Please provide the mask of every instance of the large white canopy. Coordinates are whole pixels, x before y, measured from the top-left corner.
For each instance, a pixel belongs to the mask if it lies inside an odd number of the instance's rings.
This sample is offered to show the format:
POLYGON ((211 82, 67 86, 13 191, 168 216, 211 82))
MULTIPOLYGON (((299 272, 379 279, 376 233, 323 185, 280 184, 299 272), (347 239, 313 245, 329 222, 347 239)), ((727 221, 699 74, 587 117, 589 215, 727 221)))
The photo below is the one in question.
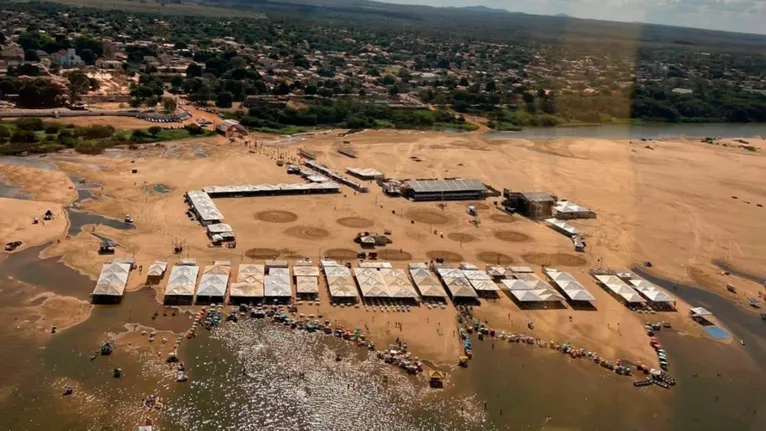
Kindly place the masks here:
POLYGON ((554 268, 545 268, 544 271, 546 274, 571 301, 595 301, 595 297, 591 293, 586 290, 584 286, 580 283, 569 273, 559 271, 554 268))
POLYGON ((264 274, 265 270, 264 265, 256 264, 240 264, 238 271, 237 282, 243 282, 253 284, 263 284, 264 274))
POLYGON ((593 276, 611 291, 615 294, 623 298, 627 303, 644 303, 645 301, 637 291, 627 284, 621 279, 614 275, 598 274, 593 276))
POLYGON ((478 295, 465 277, 455 278, 445 278, 444 282, 447 288, 450 292, 453 298, 459 297, 464 298, 476 298, 478 295))
POLYGON ((224 297, 226 293, 231 266, 217 263, 213 265, 206 266, 202 275, 197 292, 197 297, 224 297))
POLYGON ((629 280, 629 283, 634 286, 635 289, 652 302, 659 303, 672 303, 676 302, 676 299, 653 284, 645 280, 633 278, 629 280))
POLYGON ((230 297, 264 297, 264 288, 263 283, 234 282, 233 282, 230 286, 230 297))
POLYGON ((163 261, 156 261, 150 265, 148 272, 148 276, 158 277, 163 275, 166 270, 167 266, 167 262, 163 261))
POLYGON ((192 296, 194 295, 199 267, 195 265, 177 265, 172 268, 165 293, 166 296, 192 296))
POLYGON ((417 292, 407 276, 404 270, 391 268, 392 269, 383 269, 380 271, 392 297, 397 298, 418 298, 419 296, 417 292))
POLYGON ((313 294, 318 293, 318 278, 313 276, 297 276, 296 279, 296 289, 297 293, 308 293, 313 294))
POLYGON ((292 292, 289 276, 282 274, 278 274, 274 275, 270 274, 265 276, 264 281, 264 297, 292 297, 292 292))
POLYGON ((131 264, 122 262, 110 262, 102 265, 102 270, 100 274, 95 287, 92 293, 93 295, 116 296, 123 296, 131 268, 131 264))
POLYGON ((306 277, 319 277, 319 268, 315 266, 293 266, 293 275, 297 277, 301 276, 306 277))
POLYGON ((516 279, 504 279, 500 281, 510 290, 510 292, 519 302, 533 302, 556 301, 565 301, 564 297, 557 293, 552 288, 538 287, 535 286, 534 279, 531 284, 527 280, 516 279))
POLYGON ((354 268, 354 273, 361 292, 363 297, 380 298, 387 298, 392 296, 381 274, 381 272, 373 268, 354 268))
POLYGON ((409 269, 411 277, 420 293, 424 297, 446 297, 447 295, 438 279, 434 275, 424 264, 410 264, 409 269))
POLYGON ((335 298, 357 298, 358 296, 356 287, 353 279, 350 275, 334 276, 327 275, 326 278, 330 295, 335 298))

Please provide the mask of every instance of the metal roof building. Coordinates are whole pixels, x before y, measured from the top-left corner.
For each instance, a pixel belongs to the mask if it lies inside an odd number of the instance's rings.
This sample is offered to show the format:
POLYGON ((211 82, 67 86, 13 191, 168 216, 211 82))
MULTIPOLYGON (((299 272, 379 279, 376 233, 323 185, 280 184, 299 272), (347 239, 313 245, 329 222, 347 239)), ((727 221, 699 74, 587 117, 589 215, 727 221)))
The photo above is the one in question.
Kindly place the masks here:
POLYGON ((346 170, 347 173, 363 180, 370 180, 383 179, 385 175, 381 172, 371 168, 363 168, 347 167, 346 170))
POLYGON ((412 263, 409 267, 410 276, 422 297, 433 297, 446 298, 447 295, 438 279, 436 277, 428 268, 426 264, 412 263))
POLYGON ((400 190, 402 195, 417 201, 456 200, 480 200, 484 198, 487 189, 481 181, 476 179, 425 179, 423 180, 411 180, 407 181, 402 185, 400 190))
POLYGON ((312 276, 296 276, 296 290, 297 294, 319 294, 318 283, 318 277, 312 276))
POLYGON ((110 262, 104 264, 92 294, 93 297, 113 297, 116 299, 122 297, 124 292, 132 265, 124 262, 110 262))
POLYGON ((205 226, 221 222, 224 218, 223 214, 219 211, 208 194, 203 191, 188 191, 186 194, 187 199, 192 209, 197 216, 200 222, 205 226))
POLYGON ((220 133, 225 135, 229 133, 234 132, 245 134, 247 134, 247 129, 243 126, 237 121, 232 119, 227 119, 220 122, 216 127, 216 132, 220 133))
POLYGON ((212 198, 256 196, 266 196, 283 195, 306 194, 338 193, 342 190, 338 184, 331 182, 323 182, 319 183, 290 183, 246 185, 208 186, 203 188, 203 192, 207 194, 212 198))
POLYGON ((572 301, 586 301, 588 302, 595 301, 595 297, 591 293, 586 290, 584 286, 580 283, 569 273, 559 271, 554 268, 545 268, 544 272, 561 291, 572 301))
POLYGON ((167 301, 169 297, 184 297, 190 302, 195 292, 195 289, 199 267, 195 264, 179 264, 172 268, 166 288, 165 293, 165 300, 167 301))
POLYGON ((206 266, 201 277, 197 291, 197 303, 206 302, 223 301, 226 294, 231 266, 229 261, 216 262, 212 265, 206 266))
POLYGON ((164 261, 156 261, 150 265, 147 275, 150 277, 162 277, 166 270, 168 264, 164 261))
POLYGON ((644 303, 645 301, 638 292, 618 277, 614 275, 602 274, 594 274, 593 277, 612 292, 623 299, 627 304, 633 304, 644 303))
POLYGON ((553 207, 553 214, 555 218, 561 219, 584 218, 596 218, 596 213, 589 209, 568 201, 558 201, 553 207))

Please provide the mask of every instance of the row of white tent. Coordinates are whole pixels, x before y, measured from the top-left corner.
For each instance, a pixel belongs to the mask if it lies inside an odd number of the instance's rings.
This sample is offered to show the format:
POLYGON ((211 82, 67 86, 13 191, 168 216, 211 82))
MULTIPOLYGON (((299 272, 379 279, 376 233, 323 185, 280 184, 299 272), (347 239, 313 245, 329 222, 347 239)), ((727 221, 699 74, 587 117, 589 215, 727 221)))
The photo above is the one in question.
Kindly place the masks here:
MULTIPOLYGON (((212 265, 206 266, 197 286, 199 266, 191 262, 184 262, 172 268, 165 292, 165 297, 182 296, 189 297, 193 296, 209 298, 225 298, 228 288, 230 297, 249 298, 265 297, 270 298, 287 298, 292 297, 292 284, 289 267, 267 267, 261 264, 241 264, 238 269, 236 280, 229 285, 229 281, 231 273, 231 265, 229 261, 217 261, 212 265)), ((297 293, 318 293, 318 284, 317 279, 319 272, 317 267, 300 265, 294 267, 297 289, 297 293), (313 278, 313 282, 305 280, 313 278)))
POLYGON ((620 297, 628 304, 641 304, 647 301, 654 303, 668 304, 675 303, 676 299, 664 291, 653 284, 645 280, 637 278, 629 273, 621 273, 617 274, 593 274, 593 277, 600 283, 616 295, 620 297))

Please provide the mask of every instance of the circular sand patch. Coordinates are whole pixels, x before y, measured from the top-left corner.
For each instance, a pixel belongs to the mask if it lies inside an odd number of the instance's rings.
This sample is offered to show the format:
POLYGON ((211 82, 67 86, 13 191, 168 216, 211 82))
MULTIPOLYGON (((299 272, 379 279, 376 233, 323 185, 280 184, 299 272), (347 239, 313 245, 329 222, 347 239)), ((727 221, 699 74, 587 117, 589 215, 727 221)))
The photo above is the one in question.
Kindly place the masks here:
POLYGON ((477 253, 476 257, 484 263, 491 264, 506 265, 511 264, 515 261, 513 258, 505 254, 496 252, 486 251, 477 253))
POLYGON ((495 231, 494 236, 498 239, 508 242, 527 242, 533 239, 529 236, 520 232, 507 230, 509 231, 495 231))
POLYGON ((436 210, 428 209, 417 209, 409 211, 405 214, 408 218, 417 222, 426 224, 439 225, 448 223, 451 219, 444 213, 436 210))
POLYGON ((512 223, 516 222, 516 219, 511 216, 507 214, 492 214, 489 218, 493 221, 500 223, 512 223))
POLYGON ((521 256, 526 262, 537 265, 556 266, 584 266, 588 261, 582 257, 575 255, 563 253, 555 253, 551 254, 535 252, 530 252, 521 256))
POLYGON ((431 260, 435 260, 439 258, 443 259, 446 262, 461 262, 464 260, 462 255, 457 253, 448 251, 440 250, 436 250, 434 251, 430 251, 425 254, 431 260))
POLYGON ((351 260, 357 258, 357 251, 349 249, 330 249, 322 253, 330 259, 337 260, 351 260))
POLYGON ((306 226, 302 226, 294 226, 284 230, 284 234, 294 237, 302 239, 311 240, 315 240, 325 238, 329 236, 329 232, 326 230, 318 227, 306 226))
POLYGON ((298 219, 298 216, 292 212, 275 210, 271 210, 267 211, 262 211, 255 214, 255 218, 260 221, 276 223, 287 223, 292 222, 298 219))
POLYGON ((452 240, 458 242, 466 243, 471 242, 476 240, 476 237, 473 236, 469 234, 461 233, 451 233, 447 235, 447 237, 452 240))
POLYGON ((254 248, 246 251, 245 256, 255 259, 270 259, 280 255, 279 251, 275 249, 265 248, 254 248))
POLYGON ((383 249, 378 251, 378 258, 382 260, 395 261, 408 261, 412 260, 412 255, 406 251, 402 251, 394 249, 383 249))
POLYGON ((371 220, 359 217, 343 217, 335 221, 340 225, 345 227, 356 228, 365 228, 372 227, 375 223, 371 220))

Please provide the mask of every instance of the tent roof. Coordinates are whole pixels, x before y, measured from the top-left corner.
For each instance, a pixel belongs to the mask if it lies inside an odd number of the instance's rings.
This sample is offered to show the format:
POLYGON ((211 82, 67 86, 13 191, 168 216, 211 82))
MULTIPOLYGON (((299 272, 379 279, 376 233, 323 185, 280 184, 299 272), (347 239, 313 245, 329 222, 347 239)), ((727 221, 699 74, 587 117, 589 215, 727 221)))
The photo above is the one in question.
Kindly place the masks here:
POLYGON ((265 269, 264 265, 256 264, 240 264, 238 271, 237 280, 238 282, 257 283, 263 284, 264 274, 265 269))
POLYGON ((326 276, 329 291, 332 297, 358 297, 356 287, 353 279, 350 275, 342 276, 330 276, 326 276))
POLYGON ((102 269, 92 294, 94 295, 121 296, 123 295, 131 267, 131 263, 111 262, 103 265, 102 269))
POLYGON ((676 302, 675 298, 648 281, 641 279, 630 279, 629 281, 631 285, 633 285, 635 289, 652 302, 661 303, 672 303, 676 302))
POLYGON ((696 316, 711 316, 714 314, 713 313, 703 307, 694 307, 689 310, 696 316))
POLYGON ((315 278, 319 276, 319 268, 315 266, 293 266, 293 275, 297 277, 301 276, 306 277, 315 277, 315 278))
POLYGON ((485 280, 490 281, 491 277, 487 273, 487 272, 476 269, 463 269, 462 272, 465 277, 470 280, 485 280))
POLYGON ((418 294, 414 287, 407 276, 404 270, 400 269, 395 269, 384 269, 380 271, 386 284, 393 298, 418 298, 418 294))
POLYGON ((264 296, 269 297, 288 297, 292 296, 292 292, 289 277, 282 274, 272 275, 265 275, 264 282, 264 296))
POLYGON ((425 297, 446 297, 447 295, 438 279, 426 268, 418 267, 410 267, 410 275, 421 295, 425 297))
POLYGON ((645 301, 638 292, 631 287, 618 277, 613 275, 605 275, 599 274, 593 276, 614 293, 622 297, 627 303, 643 303, 645 301))
POLYGON ((371 268, 354 268, 354 273, 361 292, 363 297, 390 297, 392 296, 381 274, 377 269, 371 268))
POLYGON ((554 268, 545 268, 546 275, 552 279, 554 284, 558 286, 570 300, 577 301, 595 301, 595 297, 591 293, 586 290, 584 286, 580 283, 569 273, 559 271, 554 268))
POLYGON ((468 280, 472 287, 477 291, 496 291, 500 290, 498 286, 491 280, 475 279, 468 280))
POLYGON ((149 276, 159 276, 163 275, 166 270, 167 266, 167 262, 161 261, 155 261, 154 263, 150 265, 148 273, 149 276))
POLYGON ((318 293, 318 278, 311 276, 297 276, 296 279, 296 289, 297 293, 318 293))
POLYGON ((264 297, 264 287, 262 283, 233 282, 230 286, 230 297, 264 297))
POLYGON ((448 278, 444 280, 445 284, 447 288, 450 292, 453 297, 468 297, 475 298, 478 296, 474 289, 471 286, 467 279, 461 277, 459 278, 448 278))
POLYGON ((504 277, 506 274, 507 270, 505 267, 498 265, 487 265, 486 270, 486 271, 490 276, 495 277, 504 277))
POLYGON ((231 267, 224 264, 213 264, 205 267, 204 271, 200 280, 197 292, 197 296, 207 297, 208 296, 221 297, 225 296, 231 267))
POLYGON ((165 295, 182 296, 192 296, 194 295, 199 267, 195 265, 177 265, 172 268, 166 288, 165 295))

